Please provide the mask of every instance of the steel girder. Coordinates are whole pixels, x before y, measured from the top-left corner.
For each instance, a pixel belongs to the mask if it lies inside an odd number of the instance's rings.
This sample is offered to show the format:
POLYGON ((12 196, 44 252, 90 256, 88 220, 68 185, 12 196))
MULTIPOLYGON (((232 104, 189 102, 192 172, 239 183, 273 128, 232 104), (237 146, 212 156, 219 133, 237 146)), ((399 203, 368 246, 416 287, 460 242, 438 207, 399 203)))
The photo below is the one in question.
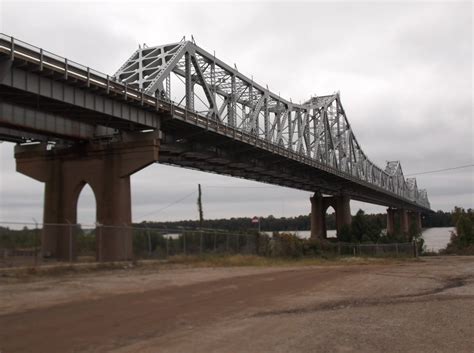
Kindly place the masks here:
POLYGON ((296 104, 282 98, 240 73, 237 69, 226 64, 192 42, 184 40, 178 43, 154 47, 140 47, 124 64, 116 73, 114 77, 120 82, 141 90, 147 94, 159 96, 178 103, 189 110, 204 114, 222 124, 234 127, 244 132, 325 164, 364 181, 375 185, 427 208, 430 208, 426 190, 419 190, 415 178, 405 180, 400 162, 388 162, 384 170, 370 161, 357 141, 343 108, 339 93, 326 96, 313 97, 303 104, 296 104), (183 84, 181 88, 171 84, 172 81, 183 84))

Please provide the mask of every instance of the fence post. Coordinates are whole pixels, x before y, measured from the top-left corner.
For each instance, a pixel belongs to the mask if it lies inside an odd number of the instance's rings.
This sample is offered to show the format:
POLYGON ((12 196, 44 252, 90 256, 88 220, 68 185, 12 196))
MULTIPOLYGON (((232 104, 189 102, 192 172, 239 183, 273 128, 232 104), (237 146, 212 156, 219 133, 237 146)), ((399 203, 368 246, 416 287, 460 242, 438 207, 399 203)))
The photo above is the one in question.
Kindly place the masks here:
POLYGON ((341 256, 341 246, 339 241, 337 244, 338 256, 341 256))
POLYGON ((151 244, 151 238, 149 229, 147 228, 148 244, 148 249, 149 257, 151 257, 152 250, 151 249, 152 245, 151 244))
POLYGON ((124 260, 126 261, 128 260, 128 256, 127 251, 128 250, 127 243, 126 224, 125 224, 121 227, 122 231, 119 234, 121 233, 122 235, 124 250, 124 260))
POLYGON ((72 263, 72 241, 73 235, 72 224, 69 224, 69 262, 72 263))
POLYGON ((98 250, 97 248, 98 254, 98 261, 101 262, 102 262, 102 229, 101 224, 97 223, 96 226, 96 227, 98 234, 98 250))
POLYGON ((217 234, 214 230, 214 254, 216 251, 216 246, 217 234))
POLYGON ((399 253, 399 250, 398 243, 395 243, 396 254, 398 257, 399 253))
POLYGON ((182 233, 183 239, 183 251, 184 255, 187 255, 186 248, 186 232, 184 232, 182 233))
MULTIPOLYGON (((38 224, 35 220, 35 238, 34 245, 35 243, 34 249, 35 253, 34 260, 34 265, 36 268, 38 260, 38 258, 37 260, 38 250, 38 224)), ((44 229, 44 226, 43 227, 44 229)))
POLYGON ((203 232, 201 229, 200 234, 200 255, 202 254, 203 248, 203 232))
POLYGON ((355 258, 356 254, 356 248, 354 244, 353 246, 353 255, 355 258))
POLYGON ((170 237, 168 235, 166 238, 166 256, 168 259, 169 255, 169 241, 170 237))
POLYGON ((413 241, 414 253, 415 258, 419 257, 418 256, 418 251, 417 246, 415 238, 413 241))

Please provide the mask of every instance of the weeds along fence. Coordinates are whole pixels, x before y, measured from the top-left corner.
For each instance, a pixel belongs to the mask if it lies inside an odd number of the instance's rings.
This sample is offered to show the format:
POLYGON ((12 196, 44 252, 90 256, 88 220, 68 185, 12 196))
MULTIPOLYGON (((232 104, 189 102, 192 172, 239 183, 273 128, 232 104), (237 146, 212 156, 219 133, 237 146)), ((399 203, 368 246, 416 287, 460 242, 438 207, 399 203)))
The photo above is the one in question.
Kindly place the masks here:
POLYGON ((306 239, 299 238, 295 235, 286 233, 269 235, 254 231, 240 232, 230 232, 213 229, 164 229, 148 227, 113 227, 100 225, 90 226, 75 224, 48 224, 0 222, 0 267, 25 266, 34 266, 57 262, 47 251, 47 246, 43 247, 43 234, 54 235, 51 239, 55 239, 66 255, 62 260, 66 262, 87 262, 104 261, 99 244, 107 237, 115 237, 116 243, 133 254, 132 260, 145 259, 165 259, 172 256, 181 255, 229 254, 243 254, 273 257, 289 257, 294 258, 316 256, 417 256, 413 243, 379 244, 354 244, 306 239))

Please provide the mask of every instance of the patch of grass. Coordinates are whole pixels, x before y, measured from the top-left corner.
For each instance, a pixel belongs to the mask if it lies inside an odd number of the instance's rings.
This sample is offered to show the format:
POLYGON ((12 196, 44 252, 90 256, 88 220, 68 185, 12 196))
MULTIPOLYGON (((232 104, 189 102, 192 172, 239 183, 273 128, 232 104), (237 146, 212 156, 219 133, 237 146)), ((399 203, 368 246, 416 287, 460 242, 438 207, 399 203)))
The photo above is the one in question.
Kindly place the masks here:
POLYGON ((253 255, 242 255, 211 255, 189 256, 176 256, 170 257, 166 263, 171 264, 178 264, 193 267, 228 267, 251 266, 269 267, 276 266, 312 266, 317 265, 372 264, 393 263, 410 260, 415 260, 412 258, 408 259, 402 258, 384 258, 362 257, 345 257, 315 258, 317 257, 297 258, 265 257, 253 255))
POLYGON ((131 262, 112 262, 110 263, 73 263, 71 264, 67 263, 51 264, 34 267, 17 267, 0 269, 0 278, 9 279, 28 279, 36 277, 55 277, 78 274, 96 273, 100 271, 115 270, 121 270, 133 268, 134 264, 131 262))
POLYGON ((394 264, 409 261, 418 261, 413 258, 394 258, 354 257, 350 256, 334 257, 304 257, 298 258, 266 257, 253 255, 229 254, 225 255, 221 254, 205 254, 203 255, 185 255, 172 256, 165 260, 140 260, 132 262, 86 263, 74 263, 50 264, 41 266, 16 268, 0 269, 0 281, 30 280, 35 278, 48 277, 59 277, 73 275, 83 275, 92 274, 100 272, 123 270, 129 271, 138 270, 163 270, 177 268, 234 267, 252 266, 253 267, 279 267, 302 266, 349 265, 394 264))

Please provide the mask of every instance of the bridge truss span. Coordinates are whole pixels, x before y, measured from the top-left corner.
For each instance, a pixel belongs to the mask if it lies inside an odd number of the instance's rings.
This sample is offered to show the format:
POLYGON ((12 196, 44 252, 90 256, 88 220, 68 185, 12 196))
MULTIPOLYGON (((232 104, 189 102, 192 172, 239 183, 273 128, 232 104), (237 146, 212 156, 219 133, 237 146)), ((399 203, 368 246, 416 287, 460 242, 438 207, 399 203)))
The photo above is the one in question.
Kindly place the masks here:
POLYGON ((430 208, 426 191, 418 189, 416 179, 405 179, 399 161, 390 162, 382 169, 370 161, 357 141, 343 107, 339 93, 311 98, 302 104, 297 104, 283 98, 249 78, 190 41, 184 41, 156 47, 140 46, 114 75, 110 76, 0 33, 0 139, 21 143, 38 141, 65 146, 79 142, 116 141, 127 135, 153 130, 162 132, 159 162, 224 174, 310 191, 334 195, 347 194, 353 199, 395 207, 405 207, 429 212, 430 208))
POLYGON ((388 162, 385 168, 378 167, 366 155, 357 141, 343 107, 339 93, 311 98, 303 104, 297 104, 283 98, 239 72, 236 67, 232 67, 190 41, 184 41, 155 47, 142 46, 130 57, 114 75, 118 82, 130 87, 199 115, 219 129, 228 128, 242 136, 259 141, 316 165, 325 167, 349 178, 369 185, 426 209, 430 208, 426 190, 419 190, 415 178, 405 179, 399 160, 388 162))

